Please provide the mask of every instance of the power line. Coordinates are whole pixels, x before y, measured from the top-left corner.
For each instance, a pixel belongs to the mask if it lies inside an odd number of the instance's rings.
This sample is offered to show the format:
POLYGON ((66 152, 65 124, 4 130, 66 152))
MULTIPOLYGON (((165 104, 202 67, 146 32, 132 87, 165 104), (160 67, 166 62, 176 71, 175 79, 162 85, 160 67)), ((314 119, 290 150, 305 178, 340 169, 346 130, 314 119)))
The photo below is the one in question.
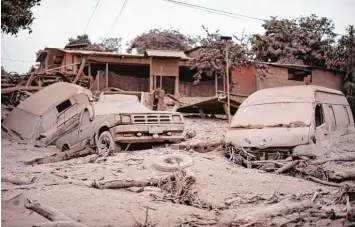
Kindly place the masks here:
POLYGON ((90 17, 84 30, 83 34, 85 34, 86 31, 88 27, 95 12, 101 0, 98 0, 96 5, 90 17))
POLYGON ((4 44, 1 44, 2 48, 2 49, 9 59, 9 60, 13 61, 9 54, 8 53, 3 45, 4 44))
POLYGON ((30 61, 20 60, 8 58, 0 58, 3 60, 8 60, 14 62, 14 61, 26 63, 35 63, 37 62, 30 61))
POLYGON ((114 21, 111 26, 110 30, 109 30, 107 38, 109 38, 111 35, 117 23, 123 12, 127 2, 129 1, 127 0, 125 0, 122 6, 121 7, 121 8, 114 21))
POLYGON ((262 24, 262 22, 266 21, 265 19, 238 14, 221 10, 205 7, 191 4, 177 1, 171 0, 161 0, 163 1, 174 4, 183 6, 200 10, 204 11, 221 15, 247 21, 255 23, 259 23, 262 24), (247 20, 249 19, 253 19, 251 20, 247 20), (257 20, 257 21, 252 21, 255 20, 257 20), (247 18, 249 18, 248 19, 244 19, 247 18))

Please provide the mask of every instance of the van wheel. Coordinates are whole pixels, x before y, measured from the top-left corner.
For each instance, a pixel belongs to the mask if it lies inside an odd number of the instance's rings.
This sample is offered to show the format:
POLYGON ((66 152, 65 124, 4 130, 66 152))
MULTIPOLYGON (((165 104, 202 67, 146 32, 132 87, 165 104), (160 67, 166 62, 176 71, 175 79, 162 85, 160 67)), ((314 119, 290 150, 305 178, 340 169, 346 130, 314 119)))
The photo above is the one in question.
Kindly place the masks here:
POLYGON ((65 152, 69 150, 69 146, 66 144, 63 145, 61 150, 63 151, 61 152, 65 152))
POLYGON ((115 142, 110 132, 109 131, 105 131, 101 133, 98 139, 97 150, 98 148, 98 154, 102 156, 106 156, 111 155, 115 152, 120 152, 121 150, 121 146, 115 142))

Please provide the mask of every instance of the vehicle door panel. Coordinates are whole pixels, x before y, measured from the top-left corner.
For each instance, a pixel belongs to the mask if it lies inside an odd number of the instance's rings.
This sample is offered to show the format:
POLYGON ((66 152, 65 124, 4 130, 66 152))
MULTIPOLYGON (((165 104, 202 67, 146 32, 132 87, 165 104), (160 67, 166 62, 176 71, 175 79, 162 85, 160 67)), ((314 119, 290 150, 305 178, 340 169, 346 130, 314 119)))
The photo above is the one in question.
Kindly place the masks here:
POLYGON ((94 126, 93 121, 90 120, 90 115, 89 111, 85 110, 84 110, 82 115, 81 117, 78 134, 78 140, 80 144, 81 148, 83 148, 88 141, 86 140, 91 139, 91 138, 94 134, 94 126))
POLYGON ((329 149, 330 145, 330 133, 329 122, 328 118, 329 118, 327 111, 324 111, 324 105, 321 103, 316 103, 315 108, 315 133, 316 145, 321 147, 325 149, 329 149))

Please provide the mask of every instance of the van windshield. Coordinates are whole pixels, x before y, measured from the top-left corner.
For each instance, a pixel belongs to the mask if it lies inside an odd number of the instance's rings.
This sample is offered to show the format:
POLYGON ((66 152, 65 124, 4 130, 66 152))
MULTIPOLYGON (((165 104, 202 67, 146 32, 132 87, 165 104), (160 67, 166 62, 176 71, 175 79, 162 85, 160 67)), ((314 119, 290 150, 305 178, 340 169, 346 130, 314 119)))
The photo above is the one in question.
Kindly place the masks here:
POLYGON ((232 128, 253 128, 276 127, 300 127, 309 126, 311 122, 312 116, 312 103, 273 103, 269 104, 264 104, 247 106, 239 108, 232 120, 231 125, 232 128))

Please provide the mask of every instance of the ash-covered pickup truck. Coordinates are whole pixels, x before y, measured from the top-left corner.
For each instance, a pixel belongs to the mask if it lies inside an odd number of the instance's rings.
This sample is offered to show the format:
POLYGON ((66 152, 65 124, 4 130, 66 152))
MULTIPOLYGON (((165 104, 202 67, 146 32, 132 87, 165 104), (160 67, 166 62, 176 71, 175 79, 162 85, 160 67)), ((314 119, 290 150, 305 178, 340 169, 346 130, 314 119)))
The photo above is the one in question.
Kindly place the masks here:
POLYGON ((157 142, 177 142, 183 140, 184 122, 183 116, 179 113, 166 111, 153 111, 149 109, 142 104, 137 102, 127 101, 101 101, 90 103, 81 113, 77 125, 64 135, 57 140, 56 147, 63 151, 70 149, 81 149, 89 142, 94 142, 98 149, 99 153, 119 152, 121 149, 121 144, 157 142))

